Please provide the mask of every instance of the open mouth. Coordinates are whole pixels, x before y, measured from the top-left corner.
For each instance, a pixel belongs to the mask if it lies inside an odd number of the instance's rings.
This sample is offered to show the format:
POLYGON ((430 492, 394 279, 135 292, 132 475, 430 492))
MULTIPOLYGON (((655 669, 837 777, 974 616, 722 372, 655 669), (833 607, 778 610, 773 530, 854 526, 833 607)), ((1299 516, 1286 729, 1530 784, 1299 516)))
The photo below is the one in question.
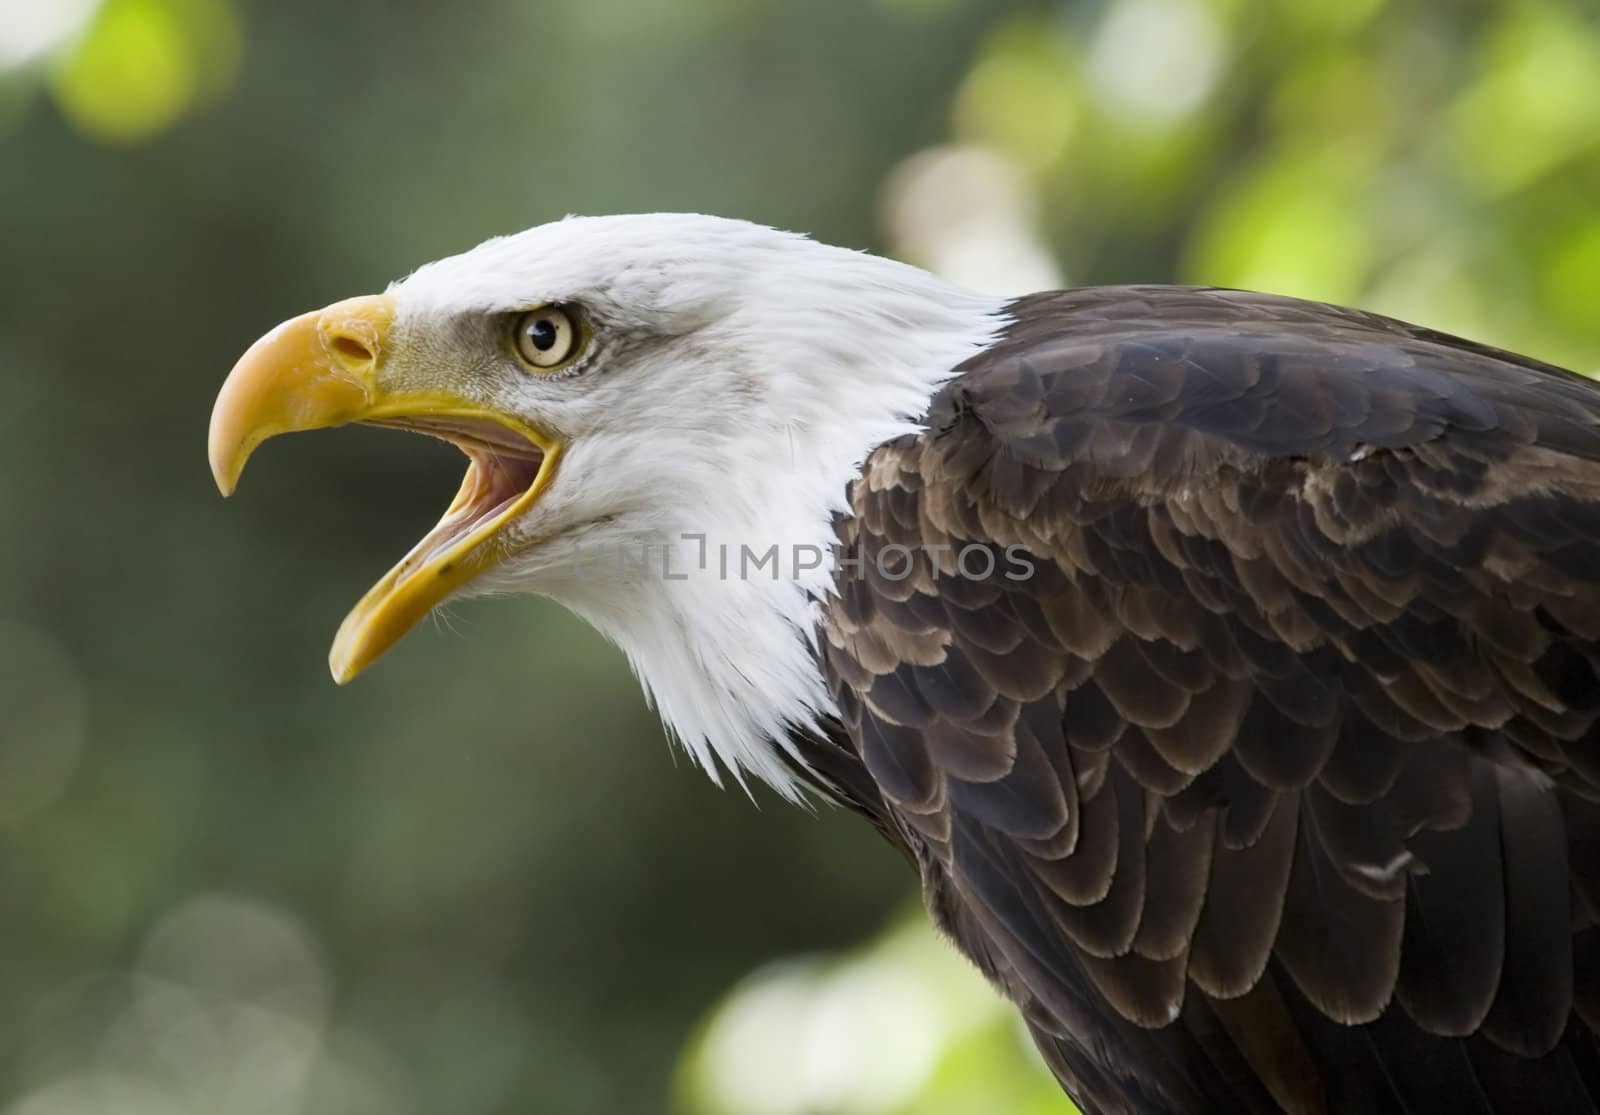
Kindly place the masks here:
POLYGON ((549 453, 528 436, 495 421, 475 416, 396 416, 369 420, 367 424, 406 430, 431 436, 455 445, 470 459, 460 490, 437 525, 406 556, 390 573, 398 584, 461 546, 487 540, 522 507, 525 499, 532 494, 549 453))
POLYGON ((329 656, 334 678, 342 682, 355 676, 445 598, 504 559, 512 551, 503 529, 533 505, 552 478, 560 444, 539 433, 496 414, 448 411, 432 406, 425 413, 396 411, 372 413, 359 419, 365 424, 402 429, 448 441, 464 452, 470 461, 460 489, 439 522, 361 599, 342 624, 329 656))

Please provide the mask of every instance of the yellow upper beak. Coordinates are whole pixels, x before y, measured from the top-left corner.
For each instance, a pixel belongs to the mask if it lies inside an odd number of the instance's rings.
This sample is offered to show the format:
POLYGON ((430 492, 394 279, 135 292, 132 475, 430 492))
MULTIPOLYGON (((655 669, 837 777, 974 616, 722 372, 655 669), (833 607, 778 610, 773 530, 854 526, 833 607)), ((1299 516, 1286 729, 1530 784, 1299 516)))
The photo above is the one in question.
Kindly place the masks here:
POLYGON ((231 495, 250 455, 265 439, 284 433, 336 426, 366 418, 377 398, 376 368, 394 316, 393 300, 385 295, 351 299, 286 321, 257 341, 235 365, 214 405, 208 440, 210 466, 222 495, 231 495))
POLYGON ((472 460, 461 489, 440 523, 360 601, 341 627, 330 653, 330 667, 337 683, 348 682, 395 643, 440 601, 505 557, 505 547, 490 545, 501 527, 527 509, 551 480, 560 445, 540 431, 446 391, 386 391, 380 373, 387 355, 395 309, 391 296, 371 296, 348 300, 287 321, 256 342, 234 366, 215 403, 209 433, 209 460, 216 483, 225 496, 232 493, 250 455, 267 437, 358 422, 387 422, 427 429, 426 420, 451 419, 456 425, 489 422, 518 436, 529 445, 527 454, 511 458, 514 465, 538 468, 527 488, 508 501, 503 496, 509 470, 494 444, 439 430, 463 448, 472 460))

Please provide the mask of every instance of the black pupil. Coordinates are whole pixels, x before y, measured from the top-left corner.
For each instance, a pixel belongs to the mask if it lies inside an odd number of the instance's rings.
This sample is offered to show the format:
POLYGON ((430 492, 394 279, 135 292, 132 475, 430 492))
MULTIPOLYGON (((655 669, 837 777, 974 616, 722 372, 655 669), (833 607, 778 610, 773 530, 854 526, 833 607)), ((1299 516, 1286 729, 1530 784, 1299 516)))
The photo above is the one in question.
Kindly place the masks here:
POLYGON ((558 329, 549 318, 539 318, 528 327, 527 335, 535 348, 542 352, 548 351, 555 345, 558 335, 558 329))

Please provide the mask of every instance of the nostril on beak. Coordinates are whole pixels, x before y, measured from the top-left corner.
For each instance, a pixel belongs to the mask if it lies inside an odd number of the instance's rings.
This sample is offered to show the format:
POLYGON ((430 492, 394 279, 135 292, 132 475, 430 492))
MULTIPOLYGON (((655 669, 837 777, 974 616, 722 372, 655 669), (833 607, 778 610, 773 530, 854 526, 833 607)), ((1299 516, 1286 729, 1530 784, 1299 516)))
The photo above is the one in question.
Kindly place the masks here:
POLYGON ((366 381, 374 374, 383 356, 389 327, 393 319, 393 300, 386 296, 368 296, 343 301, 323 310, 316 325, 323 349, 330 362, 345 373, 366 381))
POLYGON ((367 323, 356 319, 325 324, 322 331, 324 346, 333 359, 348 372, 362 376, 370 375, 376 368, 380 347, 377 332, 367 323))
POLYGON ((327 340, 328 348, 341 362, 352 370, 368 370, 376 363, 375 347, 359 338, 343 332, 330 335, 327 340))

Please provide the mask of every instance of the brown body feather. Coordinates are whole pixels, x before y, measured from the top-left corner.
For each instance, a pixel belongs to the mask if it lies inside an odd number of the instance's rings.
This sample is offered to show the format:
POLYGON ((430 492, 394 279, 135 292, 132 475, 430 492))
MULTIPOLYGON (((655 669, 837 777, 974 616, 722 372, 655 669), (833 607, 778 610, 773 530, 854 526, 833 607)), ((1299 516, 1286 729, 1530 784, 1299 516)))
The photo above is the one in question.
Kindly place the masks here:
POLYGON ((1420 1112, 1595 1111, 1600 1100, 1600 926, 1600 389, 1585 379, 1533 361, 1350 310, 1233 291, 1111 287, 1022 298, 1006 338, 964 367, 932 403, 924 433, 880 446, 854 486, 838 540, 865 565, 845 568, 823 618, 822 659, 842 715, 834 737, 801 741, 816 778, 867 815, 918 863, 934 917, 1020 1007, 1062 1086, 1090 1112, 1420 1112), (977 544, 991 549, 994 571, 968 553, 977 544))

